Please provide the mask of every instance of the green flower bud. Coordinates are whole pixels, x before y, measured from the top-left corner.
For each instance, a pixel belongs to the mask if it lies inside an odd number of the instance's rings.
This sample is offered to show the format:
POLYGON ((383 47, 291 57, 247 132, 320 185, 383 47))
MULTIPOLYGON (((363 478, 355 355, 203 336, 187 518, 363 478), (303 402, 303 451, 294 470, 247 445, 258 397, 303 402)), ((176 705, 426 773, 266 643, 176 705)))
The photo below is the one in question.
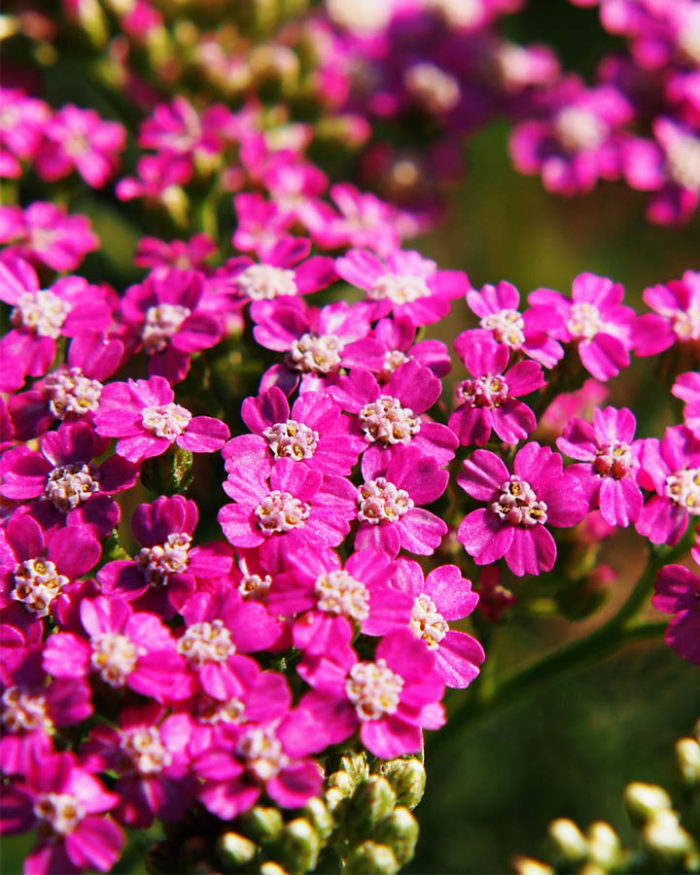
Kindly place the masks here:
POLYGON ((622 853, 620 839, 609 824, 601 821, 597 821, 590 825, 586 833, 590 861, 600 866, 605 871, 613 870, 619 863, 622 853))
POLYGON ((284 825, 282 814, 279 809, 272 807, 255 806, 240 818, 246 833, 252 838, 260 842, 272 840, 278 836, 284 825))
POLYGON ((675 749, 678 765, 683 780, 689 787, 694 787, 700 784, 700 745, 694 738, 681 738, 676 742, 675 749))
POLYGON ((193 453, 174 445, 167 452, 160 456, 145 460, 141 470, 143 483, 152 491, 162 495, 184 494, 191 484, 193 479, 192 467, 193 461, 193 453))
POLYGON ((359 785, 349 802, 345 816, 345 822, 348 834, 353 843, 372 836, 376 826, 393 811, 396 801, 395 793, 386 779, 378 775, 371 775, 359 785))
POLYGON ((645 825, 642 831, 642 839, 652 853, 663 860, 666 865, 676 865, 680 859, 696 850, 692 836, 680 825, 678 812, 667 809, 662 809, 655 814, 645 825))
POLYGON ((221 835, 218 841, 217 854, 225 870, 234 870, 242 864, 250 862, 256 855, 258 848, 254 842, 244 836, 231 831, 221 835))
POLYGON ((511 858, 511 867, 515 875, 554 875, 555 870, 550 866, 534 859, 519 855, 511 858))
POLYGON ((334 820, 328 808, 321 797, 314 797, 308 801, 303 810, 303 814, 311 824, 322 840, 328 839, 332 832, 334 827, 334 820))
POLYGON ((341 802, 349 798, 353 793, 356 787, 356 781, 346 772, 342 771, 338 771, 331 774, 326 781, 326 790, 324 796, 326 804, 330 811, 334 811, 341 802))
POLYGON ((260 866, 260 875, 291 875, 284 868, 274 861, 267 861, 260 866))
POLYGON ((345 870, 348 875, 393 875, 398 872, 400 867, 392 850, 386 846, 370 840, 364 842, 352 851, 348 857, 345 870))
POLYGON ((556 862, 571 864, 579 863, 585 859, 588 853, 588 847, 585 839, 580 829, 572 820, 565 818, 559 818, 550 823, 548 829, 548 836, 553 849, 556 862))
POLYGON ((309 821, 302 818, 296 818, 288 823, 280 833, 271 854, 293 875, 302 875, 315 867, 321 847, 320 838, 309 821))
POLYGON ((362 753, 346 753, 341 758, 339 769, 349 775, 353 780, 355 784, 365 780, 369 775, 369 767, 366 754, 362 753))
POLYGON ((413 809, 418 805, 423 796, 426 783, 426 774, 424 766, 418 759, 412 757, 395 759, 382 764, 379 770, 380 774, 389 781, 397 797, 397 804, 413 809))
POLYGON ((375 840, 391 848, 399 864, 403 866, 413 858, 419 833, 419 826, 417 820, 406 807, 397 807, 389 816, 379 823, 374 833, 375 840))
POLYGON ((660 786, 638 782, 631 782, 625 789, 623 800, 632 821, 637 824, 644 823, 664 809, 671 809, 672 801, 668 793, 660 786))

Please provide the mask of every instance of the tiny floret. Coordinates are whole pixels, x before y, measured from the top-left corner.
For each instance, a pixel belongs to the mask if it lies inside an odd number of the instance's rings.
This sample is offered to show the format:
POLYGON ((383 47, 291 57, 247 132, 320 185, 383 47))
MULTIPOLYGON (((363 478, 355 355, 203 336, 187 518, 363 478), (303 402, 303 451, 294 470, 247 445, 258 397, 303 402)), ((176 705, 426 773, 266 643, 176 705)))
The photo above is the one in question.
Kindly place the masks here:
POLYGON ((294 529, 303 527, 310 514, 310 507, 308 503, 294 497, 290 493, 278 490, 274 490, 254 509, 258 527, 264 534, 269 535, 276 533, 288 532, 294 529))
POLYGON ((39 617, 43 617, 48 615, 51 602, 60 595, 64 587, 68 585, 69 580, 66 576, 59 574, 56 566, 52 561, 43 559, 31 559, 23 562, 16 567, 14 573, 15 586, 11 592, 11 598, 22 603, 30 611, 39 617))
POLYGON ((378 399, 364 406, 359 414, 360 423, 364 433, 369 440, 387 446, 399 444, 407 444, 420 430, 420 420, 415 416, 410 408, 402 407, 398 398, 382 394, 378 399))
POLYGON ((358 716, 361 721, 378 720, 386 714, 396 713, 404 683, 403 678, 389 669, 385 660, 379 659, 376 663, 362 662, 355 664, 350 670, 345 689, 349 699, 355 707, 358 716))
POLYGON ((344 570, 334 570, 320 576, 315 582, 314 590, 318 600, 318 608, 326 613, 343 616, 351 620, 361 622, 369 616, 369 592, 365 584, 352 577, 344 570))
POLYGON ((285 423, 276 423, 264 429, 262 434, 274 456, 278 458, 283 457, 299 460, 311 458, 315 453, 319 439, 319 433, 304 424, 289 418, 285 423))
POLYGON ((397 486, 382 476, 376 479, 367 481, 359 487, 357 498, 358 510, 358 518, 373 525, 379 525, 382 521, 394 522, 404 516, 408 511, 414 507, 414 502, 406 490, 397 488, 397 486))

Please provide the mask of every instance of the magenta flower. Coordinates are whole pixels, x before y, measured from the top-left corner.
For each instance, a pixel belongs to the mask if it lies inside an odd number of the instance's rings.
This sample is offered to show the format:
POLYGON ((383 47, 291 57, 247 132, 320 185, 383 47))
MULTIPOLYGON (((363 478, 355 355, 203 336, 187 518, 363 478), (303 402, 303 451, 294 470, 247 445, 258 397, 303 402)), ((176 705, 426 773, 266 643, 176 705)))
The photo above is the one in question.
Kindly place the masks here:
POLYGON ((567 393, 561 393, 547 408, 540 418, 538 425, 540 434, 547 435, 553 443, 556 437, 560 436, 572 418, 576 416, 590 419, 593 415, 594 410, 606 400, 610 393, 607 387, 590 377, 584 383, 581 389, 567 393))
POLYGON ((487 444, 493 429, 501 440, 514 445, 524 439, 536 428, 537 422, 534 414, 528 406, 515 399, 519 396, 527 395, 543 386, 545 381, 540 365, 533 361, 520 361, 506 371, 509 355, 508 347, 496 343, 489 336, 467 337, 460 343, 460 354, 468 371, 472 374, 472 378, 463 381, 457 386, 456 395, 459 405, 449 418, 449 425, 463 446, 487 444))
POLYGON ((160 104, 156 106, 151 117, 142 124, 138 142, 142 148, 153 149, 167 155, 210 158, 223 151, 226 128, 230 124, 232 117, 231 112, 222 105, 211 105, 200 115, 185 97, 178 96, 169 104, 160 104))
MULTIPOLYGON (((461 619, 472 613, 480 597, 472 591, 471 582, 463 577, 459 569, 453 565, 438 566, 425 577, 420 565, 412 560, 399 559, 396 564, 396 571, 391 577, 391 586, 399 593, 409 596, 412 604, 408 621, 402 624, 435 655, 437 670, 446 686, 465 689, 478 674, 485 655, 478 641, 464 632, 451 630, 447 621, 461 619)), ((371 616, 362 631, 370 635, 385 635, 396 628, 397 617, 391 617, 386 611, 383 615, 371 616)))
POLYGON ((63 423, 58 430, 45 434, 40 442, 40 453, 21 446, 8 451, 0 461, 0 494, 12 499, 36 499, 27 505, 29 511, 42 525, 45 530, 61 525, 90 527, 98 537, 105 537, 120 521, 120 507, 110 496, 133 487, 138 475, 138 467, 115 455, 98 465, 94 460, 105 453, 109 442, 99 438, 87 422, 63 423))
POLYGON ((639 456, 640 468, 637 481, 644 488, 657 492, 645 505, 636 524, 636 530, 656 544, 677 544, 688 526, 689 516, 700 516, 700 441, 682 425, 667 428, 662 442, 652 438, 643 440, 639 456))
POLYGON ((173 240, 168 243, 153 237, 142 237, 138 242, 133 262, 138 266, 148 268, 177 268, 181 270, 189 270, 194 269, 205 270, 206 260, 217 251, 217 246, 210 236, 204 233, 197 233, 187 241, 173 240))
POLYGON ((174 268, 162 268, 153 271, 142 283, 129 287, 121 302, 121 315, 137 349, 142 349, 148 357, 148 376, 163 375, 172 384, 183 380, 188 373, 191 355, 216 345, 223 335, 223 321, 221 317, 224 302, 222 296, 209 293, 203 276, 199 271, 174 268))
POLYGON ((136 606, 169 617, 182 607, 195 590, 198 580, 211 580, 227 574, 231 570, 232 558, 226 545, 216 542, 203 546, 192 546, 193 536, 198 520, 198 510, 195 502, 178 495, 168 497, 162 496, 149 504, 141 504, 132 514, 131 525, 135 539, 143 546, 133 560, 115 560, 104 565, 96 575, 102 590, 108 597, 131 601, 137 599, 136 606))
POLYGON ((404 318, 417 327, 436 322, 449 313, 451 300, 465 295, 470 287, 466 274, 458 271, 439 271, 435 262, 424 258, 416 251, 396 250, 387 255, 384 264, 379 257, 369 250, 352 249, 336 261, 336 269, 339 275, 349 283, 367 291, 367 299, 371 304, 370 314, 373 320, 392 314, 398 318, 404 318))
POLYGON ((235 503, 224 505, 219 512, 218 519, 226 537, 236 547, 255 547, 266 544, 265 552, 275 551, 296 542, 304 542, 330 546, 338 546, 348 532, 353 514, 354 486, 342 477, 322 474, 319 470, 300 465, 288 458, 279 458, 273 462, 267 453, 256 446, 252 464, 230 472, 223 488, 235 503))
POLYGON ((0 88, 0 103, 2 107, 0 114, 0 151, 5 151, 9 158, 8 169, 3 175, 16 177, 21 175, 20 161, 29 161, 35 155, 44 127, 50 116, 50 110, 47 104, 43 101, 28 97, 18 89, 0 88))
POLYGON ((123 125, 113 121, 103 121, 95 110, 78 108, 72 105, 66 105, 57 111, 43 129, 43 140, 40 144, 35 158, 37 171, 42 179, 53 181, 66 177, 74 168, 91 187, 102 188, 118 167, 118 154, 124 149, 126 142, 126 130, 123 125))
POLYGON ((251 464, 254 456, 259 457, 261 453, 273 459, 288 458, 319 470, 324 474, 349 475, 366 445, 348 417, 344 416, 329 394, 318 392, 309 392, 299 396, 290 410, 287 398, 279 388, 274 387, 256 397, 245 398, 241 412, 243 421, 254 434, 235 437, 226 444, 222 451, 227 471, 234 471, 251 464))
POLYGON ((438 670, 435 655, 407 630, 390 633, 379 642, 373 661, 360 661, 350 646, 339 646, 325 656, 313 657, 306 656, 298 668, 299 673, 314 690, 302 698, 299 709, 297 743, 308 751, 321 750, 326 746, 344 741, 358 729, 362 743, 371 754, 386 759, 418 751, 422 748, 422 729, 438 729, 445 723, 444 709, 440 703, 444 690, 444 683, 438 670))
POLYGON ((44 264, 58 272, 72 271, 82 262, 86 254, 99 248, 99 240, 91 229, 90 219, 81 215, 68 216, 63 209, 51 203, 36 201, 24 210, 19 207, 0 207, 0 243, 10 244, 3 254, 3 260, 10 255, 24 258, 44 264))
POLYGON ((258 193, 245 192, 234 196, 234 202, 238 223, 232 238, 233 247, 237 250, 258 252, 271 249, 281 240, 294 222, 294 217, 284 213, 274 201, 268 200, 258 193))
POLYGON ((582 364, 595 379, 605 381, 616 375, 629 365, 633 326, 636 318, 634 310, 621 304, 624 294, 622 285, 613 283, 611 279, 584 272, 575 278, 572 285, 572 300, 568 300, 558 292, 547 289, 539 289, 531 293, 528 300, 535 305, 549 308, 558 314, 561 320, 560 326, 551 335, 564 343, 576 343, 582 364))
POLYGON ((488 502, 488 506, 468 514, 460 525, 457 537, 477 565, 487 565, 503 557, 511 571, 518 576, 529 574, 535 575, 552 570, 556 557, 556 544, 545 524, 563 527, 573 526, 582 520, 588 509, 583 492, 575 477, 563 472, 561 455, 535 442, 524 444, 515 456, 512 475, 501 458, 488 451, 476 450, 464 464, 463 473, 458 476, 458 483, 468 494, 479 501, 488 502))
POLYGON ((479 293, 471 289, 466 296, 468 306, 480 319, 481 334, 477 335, 474 330, 463 332, 456 338, 454 345, 456 351, 462 358, 468 345, 476 338, 488 331, 498 343, 506 346, 515 352, 521 351, 544 367, 552 368, 564 355, 561 345, 547 334, 559 326, 560 318, 547 307, 531 307, 523 312, 519 312, 520 295, 517 289, 508 282, 502 281, 497 286, 485 285, 479 293))
POLYGON ((98 410, 95 416, 95 429, 100 436, 117 438, 116 453, 131 462, 138 462, 161 455, 174 444, 183 449, 193 452, 214 452, 222 447, 230 435, 226 425, 218 419, 205 416, 193 417, 189 410, 174 402, 174 392, 164 377, 155 375, 146 380, 131 380, 107 384, 103 389, 98 410))
POLYGON ((73 337, 95 331, 102 331, 110 326, 112 319, 111 309, 101 289, 76 276, 61 278, 48 289, 41 289, 36 272, 25 260, 12 258, 0 262, 0 299, 11 306, 10 322, 13 327, 0 341, 0 356, 4 360, 21 362, 22 379, 26 375, 35 377, 45 375, 56 356, 56 341, 61 337, 73 337))
POLYGON ((185 713, 166 715, 165 709, 154 703, 143 706, 126 708, 120 715, 118 728, 99 724, 93 729, 81 752, 93 770, 115 772, 117 779, 114 789, 120 799, 112 814, 116 819, 133 828, 149 828, 156 817, 166 821, 178 821, 194 800, 195 781, 189 773, 189 757, 187 749, 193 730, 192 719, 185 713))
POLYGON ((137 177, 125 177, 118 182, 115 188, 116 197, 120 200, 125 201, 141 198, 153 201, 161 201, 167 208, 180 187, 187 184, 194 174, 188 157, 165 154, 153 155, 147 155, 138 159, 137 166, 137 177))
POLYGON ((431 456, 425 456, 418 448, 409 446, 385 460, 376 455, 368 458, 365 453, 362 462, 362 473, 365 481, 356 491, 356 517, 360 524, 355 539, 355 549, 374 549, 395 557, 401 548, 420 555, 432 555, 447 530, 445 522, 431 512, 417 506, 435 501, 446 490, 448 475, 431 456))
POLYGON ((330 195, 340 213, 336 213, 332 208, 315 205, 313 209, 306 208, 302 213, 301 217, 317 245, 325 249, 342 248, 348 246, 367 248, 382 255, 395 251, 400 243, 400 236, 396 230, 395 211, 391 206, 371 193, 362 192, 350 184, 336 184, 330 188, 330 195))
POLYGON ((100 596, 94 599, 85 598, 80 602, 79 613, 83 634, 60 632, 50 635, 43 647, 43 668, 53 677, 78 680, 85 679, 92 673, 116 691, 126 687, 160 702, 176 701, 188 697, 188 684, 183 657, 178 654, 171 632, 157 615, 141 612, 133 612, 129 603, 100 596))
POLYGON ((59 872, 67 875, 93 869, 108 871, 119 858, 124 838, 122 831, 114 822, 100 815, 116 806, 119 801, 117 794, 106 791, 98 779, 86 769, 79 767, 73 754, 67 752, 40 757, 22 780, 16 782, 3 790, 2 833, 15 834, 36 830, 37 843, 25 860, 24 875, 52 875, 59 872))
POLYGON ((446 345, 440 341, 427 339, 414 343, 417 328, 407 319, 396 320, 389 317, 379 320, 371 335, 385 350, 384 364, 376 375, 380 382, 387 382, 398 367, 402 364, 413 359, 431 370, 439 377, 446 375, 451 369, 450 355, 446 345))
POLYGON ((700 272, 686 271, 681 280, 674 280, 645 289, 642 296, 646 304, 656 312, 638 317, 634 329, 635 353, 640 356, 654 355, 667 349, 677 343, 692 350, 700 348, 700 272))
POLYGON ((625 527, 638 519, 643 503, 643 496, 636 482, 636 474, 639 467, 637 456, 641 443, 633 440, 636 427, 636 420, 632 412, 626 408, 605 407, 594 411, 593 425, 580 419, 573 419, 555 443, 561 452, 583 463, 568 468, 566 473, 576 475, 589 504, 589 510, 599 507, 603 518, 609 525, 625 527))
POLYGON ((686 402, 683 413, 685 425, 693 434, 696 438, 700 439, 700 373, 692 371, 678 376, 672 388, 672 394, 686 402))
POLYGON ((669 565, 661 569, 655 582, 656 593, 652 599, 652 604, 660 611, 674 614, 666 630, 665 641, 681 658, 700 666, 700 579, 687 568, 679 565, 669 565))

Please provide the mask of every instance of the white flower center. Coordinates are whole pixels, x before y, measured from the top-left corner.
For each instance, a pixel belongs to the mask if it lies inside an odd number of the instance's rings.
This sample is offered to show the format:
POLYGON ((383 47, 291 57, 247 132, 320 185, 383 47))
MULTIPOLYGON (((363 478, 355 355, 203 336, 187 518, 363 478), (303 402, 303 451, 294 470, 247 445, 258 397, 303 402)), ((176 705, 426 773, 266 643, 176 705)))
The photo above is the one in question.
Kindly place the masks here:
POLYGON ((414 416, 411 409, 402 407, 399 399, 391 396, 381 395, 377 400, 366 405, 359 413, 359 417, 362 428, 367 438, 371 441, 380 443, 385 446, 400 444, 407 444, 420 429, 420 420, 414 416))
POLYGON ((142 648, 138 648, 127 636, 116 633, 99 633, 91 637, 91 664, 99 673, 104 681, 114 688, 123 687, 129 674, 134 670, 139 656, 146 651, 142 648))
POLYGON ((296 296, 298 292, 294 271, 265 264, 256 264, 248 267, 239 274, 235 279, 236 284, 243 295, 253 300, 268 300, 283 296, 296 296))
POLYGON ((288 358, 290 368, 306 373, 313 373, 326 374, 337 369, 341 363, 340 355, 343 345, 337 335, 315 335, 311 333, 304 333, 300 338, 292 343, 288 358))
POLYGON ((695 66, 700 66, 700 13, 697 8, 691 8, 689 17, 684 22, 676 37, 678 50, 685 59, 695 66))
POLYGON ((687 311, 679 310, 674 313, 672 317, 672 328, 679 340, 683 342, 700 340, 700 307, 691 304, 687 311))
POLYGON ((316 450, 319 438, 319 433, 302 423, 290 419, 283 423, 277 423, 266 428, 262 433, 275 457, 284 457, 298 460, 311 458, 316 450))
POLYGON ((504 344, 513 349, 519 349, 525 341, 524 326, 524 320, 519 311, 512 309, 503 309, 495 313, 489 314, 480 320, 481 327, 492 332, 497 341, 504 344))
POLYGON ((394 484, 382 477, 367 481, 359 487, 356 500, 358 507, 358 519, 374 525, 378 525, 383 522, 396 522, 415 506, 406 489, 400 489, 394 484))
POLYGON ((320 610, 330 614, 343 616, 348 619, 360 622, 367 618, 369 614, 369 592, 364 583, 353 578, 345 570, 335 570, 321 576, 315 581, 314 589, 317 599, 317 605, 320 610))
POLYGON ((19 686, 9 686, 1 696, 2 710, 0 721, 7 730, 12 733, 20 733, 29 732, 39 729, 50 735, 54 729, 53 724, 48 714, 48 707, 44 696, 26 690, 19 686))
POLYGON ((62 368, 48 375, 44 382, 44 388, 49 400, 49 408, 54 418, 63 419, 70 414, 81 416, 89 412, 97 410, 103 386, 101 382, 85 377, 79 368, 72 367, 68 369, 62 368))
POLYGON ((97 467, 91 463, 73 463, 55 468, 49 474, 44 492, 44 497, 51 502, 56 510, 66 512, 74 509, 85 502, 95 493, 99 491, 100 485, 97 476, 97 467))
POLYGON ((246 710, 244 702, 235 698, 222 702, 207 696, 202 696, 195 706, 195 715, 201 722, 212 725, 226 723, 239 725, 246 722, 246 710))
POLYGON ((565 152, 574 153, 597 148, 606 138, 609 130, 607 125, 592 111, 583 107, 567 106, 558 112, 554 120, 554 134, 565 152))
POLYGON ((211 622, 202 621, 189 626, 177 643, 177 650, 185 656, 193 667, 200 668, 209 663, 224 663, 237 651, 231 639, 230 632, 221 619, 216 619, 211 622))
POLYGON ((256 728, 245 733, 238 741, 235 752, 246 761, 247 768, 261 781, 268 781, 282 770, 289 762, 288 757, 284 754, 281 742, 275 737, 273 729, 256 728))
POLYGON ((680 186, 694 193, 700 193, 700 138, 692 135, 682 135, 672 139, 666 147, 667 172, 670 178, 680 186))
POLYGON ((153 726, 145 727, 146 726, 123 731, 123 735, 120 745, 121 750, 129 757, 135 770, 142 775, 150 775, 157 774, 172 764, 172 756, 162 742, 158 728, 153 726))
POLYGON ((385 357, 383 366, 378 376, 380 381, 386 381, 390 379, 392 375, 400 365, 410 360, 412 358, 406 355, 402 350, 389 350, 385 352, 385 357))
POLYGON ((10 320, 12 325, 21 326, 40 336, 44 336, 56 339, 61 335, 61 330, 66 318, 72 309, 70 305, 48 289, 34 292, 26 291, 21 294, 16 306, 12 310, 10 320))
POLYGON ((458 400, 474 408, 497 408, 501 406, 508 400, 509 394, 508 385, 502 375, 489 375, 476 378, 468 379, 459 384, 456 392, 458 400))
POLYGON ((161 438, 166 438, 172 442, 187 429, 193 415, 185 408, 175 403, 170 403, 162 405, 144 408, 142 412, 142 426, 161 438))
MULTIPOLYGON (((87 813, 83 806, 77 798, 67 793, 48 793, 38 799, 33 808, 34 814, 41 820, 48 824, 54 832, 60 835, 68 835, 72 833, 87 813)), ((44 832, 40 829, 40 833, 44 832)))
POLYGON ((382 300, 387 299, 398 304, 411 303, 419 299, 430 296, 431 292, 423 277, 411 275, 403 275, 387 273, 378 278, 374 287, 368 291, 369 300, 382 300))
POLYGON ((599 310, 595 305, 585 302, 572 303, 570 314, 566 324, 569 331, 574 339, 590 340, 603 328, 603 322, 599 310))
POLYGON ((596 455, 593 465, 595 472, 598 476, 604 476, 619 480, 623 479, 630 474, 634 466, 634 462, 629 445, 623 442, 617 443, 605 446, 596 451, 596 455))
POLYGON ((58 574, 56 566, 52 561, 43 559, 31 559, 17 565, 14 571, 14 577, 15 585, 10 595, 11 599, 18 601, 24 604, 27 609, 41 617, 48 616, 50 603, 61 594, 63 588, 68 585, 69 580, 66 576, 58 574))
POLYGON ((163 351, 171 337, 175 335, 186 318, 191 314, 191 310, 185 306, 163 303, 156 306, 149 307, 146 313, 146 320, 142 330, 142 337, 145 351, 148 355, 163 351))
POLYGON ((449 630, 448 624, 437 610, 433 601, 424 593, 415 598, 409 626, 416 638, 422 638, 430 649, 437 649, 440 642, 445 636, 449 630))
POLYGON ((166 585, 169 577, 174 574, 186 572, 189 562, 188 554, 192 540, 192 536, 186 533, 170 533, 163 544, 150 547, 143 547, 135 557, 136 564, 141 569, 146 582, 154 586, 166 585))
POLYGON ((408 92, 431 112, 437 114, 448 112, 460 102, 460 88, 457 79, 434 64, 428 62, 416 63, 405 71, 404 78, 404 84, 408 92))
POLYGON ((540 524, 545 524, 547 520, 547 506, 545 502, 538 500, 536 494, 528 482, 515 475, 511 475, 510 479, 501 485, 499 499, 490 505, 491 510, 503 521, 515 526, 519 526, 527 528, 540 524))
POLYGON ((256 574, 247 574, 242 577, 238 587, 239 592, 244 599, 258 599, 266 595, 270 588, 272 583, 272 578, 270 574, 263 576, 256 574))
POLYGON ((691 515, 696 516, 700 515, 700 467, 691 469, 684 469, 675 472, 666 478, 665 493, 668 498, 691 515))
POLYGON ((257 518, 257 524, 264 534, 268 535, 287 532, 297 528, 303 527, 310 514, 310 505, 294 497, 289 493, 274 489, 258 506, 254 511, 257 518))
POLYGON ((378 720, 385 714, 393 714, 397 710, 404 681, 401 676, 391 671, 386 665, 385 660, 381 659, 374 663, 368 662, 358 663, 352 667, 345 685, 346 694, 354 706, 361 721, 378 720))

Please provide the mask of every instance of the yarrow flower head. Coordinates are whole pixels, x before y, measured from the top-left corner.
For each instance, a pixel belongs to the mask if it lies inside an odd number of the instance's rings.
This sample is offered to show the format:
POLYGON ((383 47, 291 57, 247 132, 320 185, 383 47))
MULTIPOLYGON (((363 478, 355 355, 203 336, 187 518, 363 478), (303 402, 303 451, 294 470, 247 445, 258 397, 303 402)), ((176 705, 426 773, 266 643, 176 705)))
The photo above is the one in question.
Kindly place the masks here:
POLYGON ((661 569, 655 582, 655 594, 652 599, 652 603, 657 610, 674 615, 666 630, 666 643, 684 659, 696 665, 700 665, 700 578, 689 569, 679 565, 669 565, 661 569))

